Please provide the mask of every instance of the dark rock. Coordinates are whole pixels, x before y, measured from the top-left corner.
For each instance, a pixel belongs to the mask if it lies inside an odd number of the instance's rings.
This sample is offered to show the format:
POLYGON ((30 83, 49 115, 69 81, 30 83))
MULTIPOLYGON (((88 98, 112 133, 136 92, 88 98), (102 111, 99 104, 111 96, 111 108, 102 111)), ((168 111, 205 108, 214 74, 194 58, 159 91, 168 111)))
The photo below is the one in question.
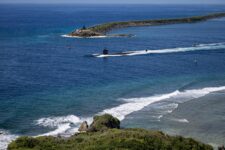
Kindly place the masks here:
POLYGON ((109 114, 105 114, 101 116, 95 116, 93 121, 88 130, 89 131, 91 132, 102 131, 109 129, 115 128, 119 129, 120 127, 120 121, 116 118, 109 114))
POLYGON ((68 35, 73 36, 85 37, 100 36, 104 34, 102 34, 97 32, 91 31, 93 30, 83 29, 79 29, 75 31, 68 35))
POLYGON ((85 121, 84 121, 79 128, 78 131, 82 132, 86 132, 88 129, 88 123, 85 121))
POLYGON ((225 150, 224 144, 223 146, 219 147, 218 146, 218 150, 225 150))

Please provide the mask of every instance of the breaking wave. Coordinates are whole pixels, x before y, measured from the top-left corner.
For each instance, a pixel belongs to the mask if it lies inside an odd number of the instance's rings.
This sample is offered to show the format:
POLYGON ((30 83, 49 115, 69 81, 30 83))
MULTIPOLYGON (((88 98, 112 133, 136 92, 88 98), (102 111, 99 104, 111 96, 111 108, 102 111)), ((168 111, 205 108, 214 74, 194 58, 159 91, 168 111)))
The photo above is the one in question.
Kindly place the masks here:
MULTIPOLYGON (((61 35, 61 37, 68 38, 84 38, 79 36, 72 36, 68 35, 64 34, 66 35, 61 35)), ((85 38, 102 38, 106 38, 110 36, 101 35, 103 36, 97 36, 85 37, 85 38)))
POLYGON ((3 130, 0 129, 0 150, 6 150, 9 143, 14 140, 19 136, 11 134, 7 131, 3 130))
POLYGON ((174 53, 188 52, 195 51, 211 50, 215 50, 224 49, 225 47, 225 43, 223 42, 224 43, 220 43, 202 44, 194 45, 190 47, 182 47, 166 49, 152 50, 144 50, 130 51, 126 51, 119 53, 114 53, 105 55, 101 54, 93 54, 92 56, 100 58, 107 57, 112 57, 129 56, 142 55, 157 54, 174 53))
MULTIPOLYGON (((180 99, 184 98, 185 99, 183 102, 196 98, 198 98, 206 95, 212 92, 221 91, 221 90, 225 90, 225 86, 220 86, 222 87, 210 87, 199 89, 195 89, 182 91, 182 92, 178 90, 170 93, 158 95, 147 97, 134 98, 122 99, 125 103, 120 105, 116 107, 106 109, 101 112, 97 113, 98 115, 101 114, 108 113, 120 119, 121 120, 125 119, 126 116, 134 112, 141 110, 145 107, 151 104, 161 101, 167 100, 171 98, 176 98, 180 99)), ((86 120, 89 124, 92 122, 92 117, 83 118, 73 115, 67 115, 69 116, 55 117, 51 117, 38 119, 36 122, 37 125, 56 129, 52 131, 38 136, 47 135, 58 136, 56 135, 68 136, 72 135, 76 132, 78 132, 78 128, 81 123, 86 120)), ((159 119, 163 117, 163 115, 170 113, 171 113, 178 107, 178 103, 183 103, 180 101, 176 103, 173 103, 175 102, 168 104, 168 106, 163 107, 164 109, 160 115, 159 114, 159 119)), ((186 122, 187 124, 187 120, 181 119, 183 120, 176 120, 180 122, 186 122)))
POLYGON ((80 124, 84 121, 86 121, 90 124, 92 122, 92 118, 80 118, 77 116, 73 115, 69 115, 67 116, 57 117, 53 117, 41 118, 35 121, 37 125, 50 128, 56 130, 54 130, 50 132, 39 135, 37 136, 56 136, 60 134, 61 135, 65 137, 69 136, 75 133, 76 132, 78 132, 78 128, 80 124))
POLYGON ((184 118, 185 119, 179 119, 175 118, 171 120, 182 123, 189 123, 189 121, 188 120, 184 118))
MULTIPOLYGON (((141 110, 145 107, 154 103, 162 101, 162 102, 165 101, 169 102, 169 99, 173 98, 180 99, 181 99, 181 101, 175 103, 173 100, 173 102, 163 106, 162 105, 160 109, 159 107, 159 112, 161 112, 158 116, 154 116, 156 117, 158 121, 165 115, 172 112, 178 107, 178 104, 192 99, 201 97, 206 95, 212 92, 215 92, 225 90, 225 86, 220 86, 222 87, 210 87, 199 89, 194 89, 181 91, 177 90, 173 92, 165 94, 158 95, 146 97, 121 99, 125 102, 124 103, 116 107, 106 109, 96 114, 101 114, 108 113, 122 120, 126 118, 126 116, 134 112, 141 110), (182 100, 183 98, 184 100, 183 102, 182 100)), ((73 115, 67 115, 69 116, 51 117, 41 118, 35 121, 36 125, 51 129, 52 131, 42 134, 36 136, 57 136, 59 135, 64 137, 68 137, 72 135, 77 132, 78 132, 78 128, 80 124, 84 121, 87 121, 89 125, 92 121, 92 116, 84 118, 73 115)), ((0 150, 5 150, 10 142, 18 137, 17 135, 13 135, 3 130, 0 130, 0 150)), ((186 119, 178 119, 174 120, 182 123, 186 123, 190 122, 186 119)))
POLYGON ((124 99, 123 100, 128 103, 126 103, 113 108, 107 109, 106 109, 100 114, 108 113, 116 117, 120 120, 126 119, 125 118, 125 117, 133 112, 138 111, 144 108, 144 107, 156 102, 170 98, 171 98, 179 94, 179 91, 176 91, 171 93, 159 95, 147 97, 140 98, 136 98, 124 99))

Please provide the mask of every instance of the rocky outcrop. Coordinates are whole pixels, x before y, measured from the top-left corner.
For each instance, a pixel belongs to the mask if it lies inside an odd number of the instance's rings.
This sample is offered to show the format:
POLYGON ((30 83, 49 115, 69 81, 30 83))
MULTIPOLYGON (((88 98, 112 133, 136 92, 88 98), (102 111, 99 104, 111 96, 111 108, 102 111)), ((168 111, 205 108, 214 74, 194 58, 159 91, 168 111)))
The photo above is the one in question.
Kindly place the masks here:
POLYGON ((225 150, 224 144, 223 146, 219 147, 218 146, 218 150, 225 150))
POLYGON ((93 121, 88 130, 88 131, 92 132, 103 131, 109 129, 115 128, 119 129, 120 127, 120 121, 116 118, 109 114, 105 114, 101 116, 95 116, 93 121))
POLYGON ((87 121, 84 121, 80 126, 78 130, 80 132, 84 132, 88 131, 88 125, 87 121))
MULTIPOLYGON (((120 121, 109 114, 107 114, 100 116, 95 116, 91 125, 89 129, 100 132, 88 132, 80 133, 66 139, 65 138, 48 136, 38 137, 20 137, 14 141, 10 143, 7 149, 10 150, 72 150, 96 150, 115 149, 138 150, 199 150, 213 150, 212 146, 202 143, 190 138, 184 138, 180 136, 170 136, 159 131, 148 130, 142 129, 114 129, 116 128, 120 128, 120 121)), ((86 121, 82 123, 80 128, 82 131, 87 129, 87 123, 86 121)))
POLYGON ((120 121, 116 118, 109 114, 105 114, 100 116, 95 116, 93 119, 93 121, 90 126, 89 128, 87 121, 84 121, 80 126, 78 130, 80 132, 92 132, 103 131, 109 129, 117 128, 118 130, 120 127, 120 121))
POLYGON ((87 29, 79 29, 69 34, 71 36, 88 37, 97 36, 102 36, 103 34, 97 32, 87 29))

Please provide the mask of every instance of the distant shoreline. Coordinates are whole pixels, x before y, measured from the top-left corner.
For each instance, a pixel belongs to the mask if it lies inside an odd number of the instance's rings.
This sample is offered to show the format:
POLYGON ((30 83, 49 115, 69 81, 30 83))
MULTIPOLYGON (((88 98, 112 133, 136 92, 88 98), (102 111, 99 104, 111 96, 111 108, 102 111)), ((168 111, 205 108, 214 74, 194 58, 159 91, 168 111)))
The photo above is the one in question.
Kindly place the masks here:
MULTIPOLYGON (((220 12, 222 13, 214 13, 206 15, 200 16, 196 16, 181 18, 163 19, 147 20, 133 21, 115 22, 111 22, 93 26, 91 27, 80 29, 78 29, 68 34, 68 36, 88 37, 97 36, 104 36, 110 31, 116 29, 132 27, 149 26, 167 25, 172 24, 191 23, 193 23, 205 21, 212 19, 217 18, 225 17, 225 12, 220 12)), ((122 35, 125 36, 127 35, 122 35)))

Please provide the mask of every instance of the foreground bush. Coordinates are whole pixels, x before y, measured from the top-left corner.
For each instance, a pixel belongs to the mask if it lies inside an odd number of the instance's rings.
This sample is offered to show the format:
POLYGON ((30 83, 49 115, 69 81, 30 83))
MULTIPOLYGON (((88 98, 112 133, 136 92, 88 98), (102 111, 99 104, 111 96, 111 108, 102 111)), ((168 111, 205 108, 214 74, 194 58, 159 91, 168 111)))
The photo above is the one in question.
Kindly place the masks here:
POLYGON ((170 136, 166 135, 161 132, 157 131, 152 131, 141 129, 111 129, 101 132, 88 132, 75 135, 67 139, 58 138, 54 137, 40 137, 36 138, 28 137, 21 137, 16 140, 9 145, 8 150, 103 150, 107 149, 140 150, 210 150, 214 149, 210 146, 196 141, 190 138, 184 138, 179 136, 175 137, 170 136))
POLYGON ((113 149, 120 150, 214 150, 211 146, 196 141, 190 138, 184 138, 180 136, 169 136, 159 131, 153 131, 141 129, 120 129, 120 121, 116 118, 112 117, 111 115, 105 114, 106 115, 98 116, 94 117, 93 123, 92 123, 88 132, 81 133, 73 136, 67 139, 56 137, 39 137, 35 138, 31 137, 21 137, 14 141, 8 146, 8 150, 115 150, 113 149))

